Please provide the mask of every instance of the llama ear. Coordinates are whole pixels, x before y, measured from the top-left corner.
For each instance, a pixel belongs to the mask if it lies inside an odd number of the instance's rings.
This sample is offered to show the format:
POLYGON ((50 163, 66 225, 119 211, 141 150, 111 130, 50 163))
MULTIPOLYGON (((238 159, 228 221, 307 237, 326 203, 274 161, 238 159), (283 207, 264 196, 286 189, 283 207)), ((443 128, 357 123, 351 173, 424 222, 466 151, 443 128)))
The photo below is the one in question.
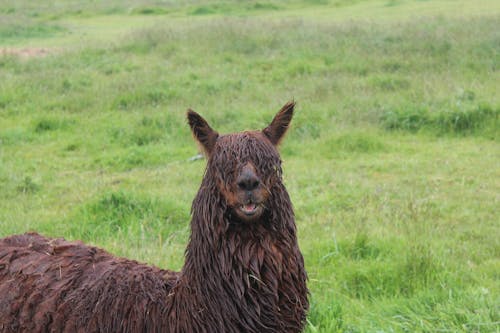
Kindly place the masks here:
POLYGON ((187 118, 193 134, 196 139, 201 145, 206 153, 210 155, 214 147, 219 134, 210 127, 206 120, 202 118, 199 114, 188 108, 187 114, 187 118))
POLYGON ((289 101, 291 102, 286 103, 276 115, 269 126, 264 129, 263 132, 274 145, 278 145, 286 132, 290 124, 293 114, 294 108, 296 103, 293 101, 289 101))

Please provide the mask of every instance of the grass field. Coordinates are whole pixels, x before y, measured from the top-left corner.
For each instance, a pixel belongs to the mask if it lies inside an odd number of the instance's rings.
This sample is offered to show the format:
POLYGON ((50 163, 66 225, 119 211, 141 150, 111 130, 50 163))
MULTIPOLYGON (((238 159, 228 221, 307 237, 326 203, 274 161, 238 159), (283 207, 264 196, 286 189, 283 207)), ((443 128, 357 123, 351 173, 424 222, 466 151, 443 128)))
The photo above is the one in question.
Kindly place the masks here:
POLYGON ((200 183, 206 161, 188 159, 198 153, 185 120, 185 110, 192 106, 222 133, 264 127, 285 102, 294 98, 299 104, 292 128, 281 147, 286 184, 295 207, 300 241, 309 276, 311 308, 305 332, 500 332, 500 1, 401 0, 217 1, 48 1, 8 0, 0 2, 0 236, 34 230, 48 235, 83 240, 120 255, 172 269, 183 267, 183 251, 187 243, 190 205, 200 183))

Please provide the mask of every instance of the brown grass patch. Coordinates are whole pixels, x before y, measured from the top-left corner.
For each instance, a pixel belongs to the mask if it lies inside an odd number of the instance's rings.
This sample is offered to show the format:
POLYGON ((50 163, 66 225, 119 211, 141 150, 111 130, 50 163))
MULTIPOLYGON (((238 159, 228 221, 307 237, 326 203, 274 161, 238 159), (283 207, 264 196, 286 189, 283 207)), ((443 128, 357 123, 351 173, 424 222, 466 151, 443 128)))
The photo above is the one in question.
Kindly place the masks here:
POLYGON ((8 55, 12 55, 17 57, 26 59, 29 58, 40 57, 44 57, 55 52, 53 49, 41 47, 21 47, 23 48, 15 47, 2 47, 0 50, 0 56, 8 55))

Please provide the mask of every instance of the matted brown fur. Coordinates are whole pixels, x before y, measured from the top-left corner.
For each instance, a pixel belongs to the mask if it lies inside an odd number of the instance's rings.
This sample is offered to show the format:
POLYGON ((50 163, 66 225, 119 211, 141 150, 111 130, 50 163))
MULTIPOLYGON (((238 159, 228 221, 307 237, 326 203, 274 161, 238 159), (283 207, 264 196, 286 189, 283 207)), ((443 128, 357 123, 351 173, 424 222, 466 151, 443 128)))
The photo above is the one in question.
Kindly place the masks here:
POLYGON ((257 332, 302 332, 308 307, 306 277, 303 259, 298 247, 292 206, 281 176, 281 162, 276 147, 290 124, 294 102, 286 104, 266 129, 220 136, 197 114, 190 110, 188 118, 194 135, 208 155, 208 164, 198 193, 193 201, 190 240, 186 250, 185 264, 181 272, 168 271, 113 256, 103 250, 76 242, 48 238, 32 233, 0 239, 0 332, 257 332))

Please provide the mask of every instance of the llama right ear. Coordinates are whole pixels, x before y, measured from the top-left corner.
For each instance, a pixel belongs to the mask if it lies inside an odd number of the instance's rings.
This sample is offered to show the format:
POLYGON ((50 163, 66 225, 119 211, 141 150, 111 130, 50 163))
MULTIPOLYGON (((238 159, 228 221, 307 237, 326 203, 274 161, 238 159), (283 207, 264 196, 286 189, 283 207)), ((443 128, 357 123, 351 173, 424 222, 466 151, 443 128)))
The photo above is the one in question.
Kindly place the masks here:
POLYGON ((196 139, 201 145, 207 155, 210 155, 214 147, 219 134, 210 127, 206 120, 202 118, 199 114, 188 108, 187 114, 187 118, 193 134, 196 139))
POLYGON ((269 126, 264 129, 263 132, 266 136, 274 145, 278 145, 284 136, 289 127, 293 114, 294 108, 296 103, 293 101, 289 101, 291 102, 286 103, 276 115, 269 126))

